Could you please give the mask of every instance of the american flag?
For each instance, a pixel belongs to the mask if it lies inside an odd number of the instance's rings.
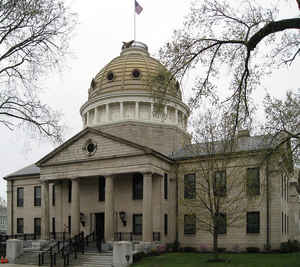
[[[139,14],[141,13],[143,9],[141,5],[135,0],[135,11],[138,15]]]

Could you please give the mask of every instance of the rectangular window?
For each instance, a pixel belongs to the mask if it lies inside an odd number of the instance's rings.
[[[139,200],[143,199],[143,175],[139,173],[137,173],[133,175],[133,180],[132,184],[133,188],[133,200]]]
[[[260,231],[260,213],[258,212],[247,212],[247,233],[259,233]]]
[[[164,234],[167,235],[168,233],[168,215],[166,214],[164,214]]]
[[[164,175],[164,199],[166,199],[167,201],[168,197],[168,175],[166,172]]]
[[[55,190],[56,188],[55,184],[53,184],[52,189],[52,206],[55,206],[56,194]]]
[[[34,218],[34,234],[36,235],[40,235],[41,233],[41,218]]]
[[[71,233],[71,216],[68,216],[68,231],[70,235]]]
[[[196,193],[195,175],[196,174],[188,174],[184,176],[184,198],[187,199],[195,199]]]
[[[184,215],[184,234],[195,234],[196,232],[196,216],[194,215]]]
[[[56,232],[55,221],[55,217],[52,217],[52,232],[55,233]]]
[[[23,207],[24,205],[24,189],[23,187],[19,187],[18,189],[17,187],[17,207]]]
[[[41,206],[41,187],[39,186],[35,186],[34,189],[34,206]]]
[[[226,234],[227,230],[227,227],[226,214],[222,213],[220,213],[218,217],[217,215],[217,224],[216,228],[217,234]]]
[[[70,203],[72,200],[72,181],[70,180],[68,180],[68,202]]]
[[[142,214],[133,214],[133,234],[138,235],[142,235]]]
[[[216,171],[214,174],[214,179],[213,183],[214,191],[214,195],[217,196],[222,197],[226,195],[226,171]]]
[[[24,232],[24,219],[22,218],[17,218],[17,234],[23,234]]]
[[[259,195],[260,193],[260,181],[259,172],[259,168],[248,168],[247,171],[247,191],[248,195]]]
[[[105,201],[105,177],[101,176],[100,175],[98,182],[98,200],[101,201]]]
[[[282,211],[281,216],[281,229],[282,227],[281,231],[282,229],[282,235],[284,232],[284,216]]]

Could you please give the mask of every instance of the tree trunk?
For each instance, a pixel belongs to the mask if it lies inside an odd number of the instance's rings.
[[[218,260],[219,257],[218,252],[218,235],[216,230],[215,228],[213,235],[213,249],[215,257],[215,260]]]

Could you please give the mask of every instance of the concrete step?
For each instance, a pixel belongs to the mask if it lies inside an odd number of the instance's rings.
[[[111,251],[109,252],[98,253],[90,252],[86,252],[84,255],[80,254],[78,262],[72,265],[74,267],[92,267],[90,266],[97,267],[111,267],[112,265],[112,258],[113,256]]]

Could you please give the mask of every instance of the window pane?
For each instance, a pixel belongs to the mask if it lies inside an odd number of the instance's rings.
[[[101,176],[99,178],[99,193],[98,191],[99,195],[99,201],[105,201],[105,177]]]
[[[259,168],[250,168],[248,169],[247,170],[247,193],[250,195],[259,195],[260,193],[260,183],[259,172]]]
[[[17,188],[17,207],[23,207],[24,203],[24,188]]]
[[[247,233],[259,233],[260,231],[260,223],[259,212],[248,212],[247,215]]]
[[[184,234],[195,234],[196,232],[196,219],[195,215],[184,215]]]
[[[24,233],[24,222],[23,218],[17,218],[17,233]]]
[[[143,199],[143,175],[139,173],[137,173],[133,175],[132,186],[133,184],[133,200],[139,200]]]
[[[35,188],[34,186],[34,206],[41,206],[41,188],[40,186],[36,186]]]
[[[142,233],[142,214],[134,214],[133,217],[133,233],[136,235],[141,235]]]
[[[220,213],[218,217],[217,215],[217,234],[226,234],[227,230],[226,214]]]
[[[187,199],[195,199],[196,191],[195,193],[196,188],[195,183],[195,174],[188,174],[184,176],[184,198]]]
[[[216,171],[214,175],[214,192],[215,196],[225,196],[226,194],[226,172],[224,171]]]

